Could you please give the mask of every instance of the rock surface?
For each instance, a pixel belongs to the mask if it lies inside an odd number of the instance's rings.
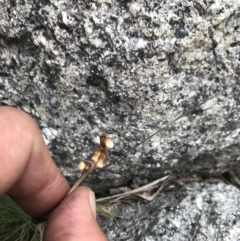
[[[240,234],[240,194],[239,190],[232,186],[227,185],[223,183],[192,183],[177,191],[163,194],[150,203],[134,205],[130,204],[116,204],[112,206],[111,211],[115,211],[116,218],[107,219],[108,226],[104,225],[104,230],[108,237],[112,241],[193,241],[225,240],[231,241],[235,241],[239,240]],[[99,218],[105,225],[106,221],[105,218]]]
[[[240,154],[240,90],[239,86],[240,64],[240,2],[235,0],[195,0],[191,1],[183,0],[161,1],[157,0],[115,1],[110,0],[68,1],[46,0],[28,1],[0,1],[0,104],[15,106],[26,111],[36,119],[55,161],[65,176],[73,183],[79,175],[77,168],[79,159],[88,159],[98,144],[100,135],[104,130],[115,142],[115,150],[109,153],[109,161],[104,169],[94,171],[86,181],[98,194],[108,194],[110,189],[145,183],[170,173],[178,175],[191,175],[195,173],[201,173],[205,175],[216,175],[239,166]],[[183,113],[184,117],[174,121]],[[159,207],[165,202],[160,199]],[[150,135],[154,136],[143,143]]]
[[[88,159],[97,144],[100,133],[106,131],[115,142],[115,151],[111,153],[107,167],[100,172],[96,172],[87,180],[96,190],[107,191],[110,187],[128,185],[135,177],[153,179],[175,171],[185,173],[198,171],[211,173],[221,172],[240,160],[240,125],[239,121],[240,105],[240,92],[238,84],[228,88],[232,84],[237,83],[240,71],[239,55],[240,27],[239,1],[176,1],[161,2],[152,0],[144,1],[102,1],[36,1],[34,5],[31,1],[0,1],[0,17],[0,95],[1,103],[16,106],[30,113],[38,122],[55,160],[63,172],[72,182],[79,173],[76,168],[79,159]],[[124,155],[130,149],[157,131],[160,132],[138,148]],[[226,88],[227,90],[196,109],[191,109]],[[173,124],[172,120],[188,110],[190,114]]]

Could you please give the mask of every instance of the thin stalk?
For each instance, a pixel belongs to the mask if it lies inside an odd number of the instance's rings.
[[[165,176],[156,180],[145,185],[130,191],[115,195],[103,198],[100,198],[96,200],[97,203],[104,202],[115,199],[119,200],[119,199],[139,193],[147,190],[166,180],[171,177],[169,176],[171,175],[166,175],[168,176]]]
[[[95,168],[96,164],[97,163],[88,162],[92,164],[91,165],[90,170],[89,168],[86,172],[85,169],[82,174],[79,178],[71,188],[69,192],[67,193],[69,194],[75,190],[83,181],[87,176],[88,175],[89,175],[91,171]]]

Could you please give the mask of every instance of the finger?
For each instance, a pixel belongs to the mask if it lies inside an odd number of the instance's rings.
[[[31,215],[37,217],[46,214],[59,204],[61,200],[65,197],[69,189],[69,185],[52,160],[43,139],[40,131],[36,124],[31,117],[24,112],[15,108],[7,107],[0,107],[0,193],[6,193],[10,196],[27,212]]]
[[[66,197],[63,201],[54,211],[51,215],[49,219],[45,228],[44,241],[83,241],[107,241],[106,237],[101,230],[95,218],[96,207],[95,206],[95,197],[93,192],[88,188],[83,186],[78,188]]]

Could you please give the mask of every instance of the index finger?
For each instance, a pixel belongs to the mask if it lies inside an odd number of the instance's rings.
[[[69,185],[52,160],[49,152],[45,144],[40,131],[33,119],[26,113],[15,108],[9,107],[0,107],[0,194],[6,193],[18,203],[26,212],[35,217],[39,217],[48,213],[57,206],[66,195],[69,190]]]

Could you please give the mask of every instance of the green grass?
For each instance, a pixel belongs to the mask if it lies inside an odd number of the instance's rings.
[[[44,228],[44,224],[39,224],[37,225],[31,222],[31,217],[27,214],[13,201],[6,195],[2,195],[0,198],[0,241],[42,241],[43,234]],[[110,211],[109,211],[102,205],[97,205],[97,211],[98,215],[101,215],[107,217],[112,217],[115,215]]]
[[[6,195],[2,195],[1,197],[0,195],[0,240],[3,241],[40,241],[42,240],[42,236],[44,225],[42,224],[36,225],[31,222],[31,217],[28,215],[8,197]]]

